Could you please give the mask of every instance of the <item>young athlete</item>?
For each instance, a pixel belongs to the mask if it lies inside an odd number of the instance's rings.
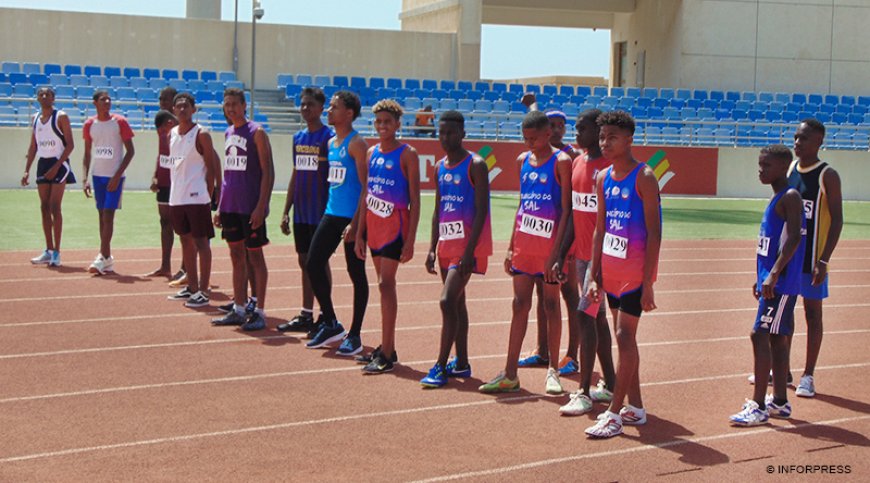
[[[504,262],[505,271],[513,277],[514,300],[507,359],[504,371],[489,382],[480,386],[479,391],[487,393],[517,391],[520,387],[517,371],[519,357],[527,326],[530,307],[536,279],[543,278],[544,304],[548,328],[548,357],[550,366],[546,378],[546,393],[561,394],[563,390],[559,380],[557,364],[561,333],[560,282],[564,280],[560,257],[560,249],[570,214],[571,157],[549,144],[551,134],[548,117],[539,111],[532,111],[525,116],[522,125],[524,141],[529,150],[519,155],[517,159],[521,179],[520,199],[509,249]]]
[[[171,276],[171,253],[175,235],[172,230],[169,204],[170,180],[169,133],[178,123],[174,115],[166,110],[159,110],[155,116],[155,126],[158,139],[158,155],[150,190],[156,194],[161,231],[161,264],[159,268],[151,272],[146,276]],[[180,278],[180,274],[173,278]]]
[[[353,318],[351,327],[336,353],[341,356],[352,356],[362,351],[361,330],[369,295],[369,290],[364,260],[357,257],[354,252],[357,229],[361,212],[358,208],[364,204],[362,185],[367,181],[366,142],[353,128],[352,123],[360,115],[361,104],[357,95],[349,91],[339,91],[331,99],[327,114],[329,124],[333,126],[336,134],[329,142],[329,197],[324,215],[314,234],[308,258],[308,271],[314,293],[323,314],[323,322],[314,337],[305,347],[318,348],[339,341],[344,334],[344,329],[336,316],[331,295],[331,281],[327,262],[339,245],[343,245],[347,271],[353,285]]]
[[[843,224],[841,182],[837,172],[818,157],[819,150],[824,141],[825,125],[814,119],[805,119],[799,126],[794,137],[794,152],[796,159],[789,168],[789,184],[800,192],[802,198],[807,228],[807,236],[801,281],[801,292],[807,324],[807,346],[805,367],[794,395],[801,397],[815,397],[814,371],[820,351],[823,335],[823,323],[822,316],[823,300],[828,297],[828,264],[839,239]]]
[[[420,212],[420,187],[419,160],[417,152],[414,148],[397,140],[396,133],[401,125],[402,107],[394,100],[380,100],[372,108],[375,115],[374,126],[380,142],[368,150],[368,176],[366,197],[359,210],[365,210],[365,216],[360,216],[356,239],[355,253],[359,258],[364,259],[366,242],[371,250],[373,261],[378,278],[378,285],[381,298],[382,338],[380,349],[367,356],[360,356],[360,362],[371,359],[363,369],[363,374],[379,374],[390,371],[397,360],[395,349],[395,330],[397,311],[396,274],[399,264],[412,260],[416,233]]]
[[[641,397],[639,375],[639,358],[636,335],[641,312],[655,310],[653,287],[656,278],[661,240],[661,210],[658,184],[652,169],[634,159],[631,150],[635,124],[631,116],[621,110],[602,114],[596,121],[600,127],[599,142],[603,156],[612,161],[612,166],[599,174],[596,181],[598,210],[593,241],[591,268],[587,273],[587,295],[594,301],[600,301],[598,273],[613,316],[618,349],[616,381],[608,410],[601,414],[596,424],[586,429],[586,435],[595,438],[609,438],[623,433],[623,424],[641,425],[646,423],[646,414]],[[629,405],[621,406],[627,394]]]
[[[84,192],[87,198],[91,198],[91,185],[88,181],[88,173],[92,174],[94,196],[99,216],[100,252],[89,267],[89,272],[99,274],[114,271],[114,259],[111,252],[111,242],[113,234],[115,211],[121,208],[121,201],[125,177],[124,173],[135,153],[132,139],[134,135],[126,119],[122,116],[110,113],[111,107],[111,99],[107,91],[98,90],[92,95],[97,114],[85,121],[83,128],[83,134],[85,145],[83,162],[84,180]]]
[[[61,207],[66,184],[77,182],[69,164],[69,157],[74,148],[74,144],[69,119],[65,112],[54,108],[55,92],[49,87],[41,87],[37,93],[37,99],[40,105],[40,112],[35,115],[32,124],[31,142],[26,157],[26,166],[21,182],[22,187],[29,185],[30,170],[34,159],[38,156],[36,183],[40,200],[42,226],[46,244],[44,252],[30,261],[34,264],[45,264],[56,267],[61,265],[60,249],[63,221]]]
[[[472,273],[486,274],[487,259],[492,253],[488,167],[480,156],[465,149],[461,143],[465,135],[463,115],[456,111],[448,111],[441,114],[438,127],[438,137],[446,155],[435,166],[437,180],[429,252],[425,263],[428,272],[434,275],[437,260],[443,285],[440,302],[442,317],[442,326],[438,361],[421,381],[422,386],[434,388],[446,385],[449,377],[471,377],[471,367],[468,361],[468,313],[466,304],[465,289]],[[457,356],[448,363],[449,355],[455,342]]]
[[[324,94],[319,88],[307,87],[301,93],[300,113],[307,126],[293,136],[293,157],[294,167],[288,187],[286,200],[281,225],[282,232],[288,236],[291,232],[289,213],[293,208],[293,225],[292,229],[299,265],[302,271],[302,285],[303,297],[301,313],[286,323],[278,326],[278,331],[306,331],[312,339],[319,329],[315,327],[313,312],[314,295],[307,270],[307,259],[313,236],[323,215],[327,202],[329,191],[328,175],[329,163],[327,157],[329,140],[334,134],[330,128],[322,124],[321,117],[326,100]]]
[[[225,162],[219,209],[219,214],[214,217],[215,226],[222,228],[222,237],[228,242],[232,267],[233,291],[233,307],[224,317],[211,321],[215,325],[240,325],[243,331],[261,330],[266,327],[265,316],[266,288],[268,280],[268,271],[262,249],[268,242],[265,222],[268,212],[274,177],[274,168],[269,138],[262,126],[245,118],[246,104],[244,92],[237,88],[225,89],[223,107],[225,113],[232,124],[225,131]],[[251,314],[246,314],[247,298],[247,289],[249,277],[254,279],[256,305]]]
[[[191,94],[184,92],[178,94],[174,101],[174,113],[179,123],[170,133],[171,188],[169,201],[173,228],[181,239],[184,262],[187,272],[187,286],[168,298],[174,300],[185,300],[186,307],[201,307],[209,304],[209,285],[212,257],[209,241],[214,235],[211,213],[212,198],[219,190],[220,170],[211,138],[206,129],[193,121],[193,116],[196,111],[195,100]]]
[[[789,164],[792,159],[790,150],[786,146],[775,145],[762,148],[758,162],[759,181],[772,187],[774,193],[763,215],[757,245],[757,278],[753,286],[753,294],[759,302],[759,307],[751,335],[754,357],[754,372],[757,380],[765,380],[772,366],[774,394],[766,395],[767,389],[765,384],[757,384],[754,389],[753,400],[747,400],[740,412],[729,417],[732,424],[742,426],[754,426],[766,423],[770,417],[789,418],[792,411],[786,392],[789,357],[788,337],[794,333],[794,307],[801,288],[801,266],[803,262],[805,240],[802,234],[806,227],[800,193],[789,186],[787,175]]]
[[[602,114],[597,108],[580,113],[576,123],[577,145],[585,151],[574,159],[572,173],[572,216],[569,220],[569,229],[562,250],[573,255],[577,275],[582,283],[579,306],[568,309],[577,313],[579,320],[580,365],[579,370],[581,379],[579,390],[571,394],[568,403],[560,408],[560,413],[566,415],[581,415],[591,410],[593,401],[607,402],[611,400],[615,379],[611,350],[611,338],[604,304],[591,301],[586,294],[589,266],[591,258],[593,236],[598,212],[598,202],[595,183],[597,176],[611,165],[610,161],[602,155],[598,141],[600,129],[595,120]],[[602,377],[595,388],[590,389],[591,378],[597,352],[601,367]],[[569,351],[573,342],[569,337]]]

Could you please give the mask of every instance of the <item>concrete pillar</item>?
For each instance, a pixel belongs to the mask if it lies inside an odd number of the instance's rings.
[[[193,18],[204,19],[221,20],[221,0],[186,0],[186,18]]]

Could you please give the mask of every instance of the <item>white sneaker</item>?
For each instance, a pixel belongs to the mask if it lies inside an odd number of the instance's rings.
[[[590,437],[595,438],[608,438],[623,434],[623,421],[619,415],[610,411],[606,411],[597,418],[596,424],[586,429],[585,434]]]
[[[644,425],[647,421],[645,409],[632,406],[633,405],[628,404],[621,409],[619,413],[620,416],[624,425]]]
[[[580,390],[570,393],[568,403],[560,407],[559,410],[560,414],[567,416],[578,416],[587,413],[592,410],[593,406],[592,400]]]
[[[590,397],[592,401],[597,402],[611,402],[613,395],[612,391],[608,390],[603,379],[599,380],[596,387],[590,389]]]
[[[561,385],[558,374],[557,370],[553,368],[548,368],[546,379],[546,384],[545,386],[547,394],[556,395],[562,394],[564,391]]]
[[[98,273],[102,275],[108,272],[113,272],[113,268],[114,260],[112,256],[106,258],[101,254],[99,254],[89,267],[88,271],[91,273]]]
[[[791,404],[788,402],[782,405],[778,405],[774,403],[774,398],[773,394],[767,394],[765,398],[765,403],[766,409],[770,417],[784,419],[791,418],[792,410]]]
[[[814,379],[813,375],[802,375],[799,384],[795,392],[795,396],[810,398],[815,396]]]
[[[30,262],[33,264],[49,264],[52,258],[52,251],[46,249],[42,254],[38,256],[31,259]]]
[[[769,419],[769,414],[766,408],[762,410],[754,400],[746,400],[740,412],[729,417],[732,424],[745,427],[762,425],[768,423]]]

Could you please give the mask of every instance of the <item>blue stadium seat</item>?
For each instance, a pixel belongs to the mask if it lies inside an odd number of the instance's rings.
[[[144,68],[142,71],[142,77],[146,78],[147,79],[159,78],[160,77],[160,73],[159,69],[153,68]]]
[[[141,70],[137,67],[131,67],[127,66],[122,69],[122,71],[121,75],[128,78],[139,77],[141,77]]]
[[[58,74],[62,74],[62,67],[58,64],[48,63],[43,65],[43,73],[47,75]]]
[[[149,88],[142,88],[136,90],[136,94],[137,98],[140,102],[158,102],[159,92]],[[203,92],[208,92],[207,90]]]
[[[283,90],[288,84],[294,83],[294,76],[291,74],[283,73],[279,73],[276,78],[276,83],[279,90]]]
[[[181,73],[181,79],[186,80],[184,81],[194,80],[198,80],[199,78],[199,72],[195,70],[188,69],[184,69]]]
[[[741,100],[741,93],[736,91],[726,91],[725,94],[725,100],[729,100],[735,102]]]
[[[121,87],[116,90],[116,95],[118,100],[136,100],[136,90],[132,88],[126,87]]]
[[[385,81],[385,85],[378,86],[373,84],[370,84],[370,86],[376,88],[383,87],[387,87],[397,89],[403,87],[403,83],[401,79],[397,78],[387,78]],[[376,78],[373,77],[369,82],[374,83]]]
[[[352,76],[349,80],[349,86],[357,89],[361,89],[369,86],[365,77],[357,76]],[[383,85],[376,87],[384,87]]]
[[[465,81],[461,80],[456,82],[456,89],[460,90],[469,91],[474,90],[473,85],[471,81]]]
[[[689,89],[677,89],[675,92],[675,98],[688,100],[693,98],[692,97],[692,91]]]
[[[485,100],[492,101],[500,100],[501,98],[501,93],[497,91],[484,91],[483,94],[482,98]]]
[[[484,94],[483,92],[475,90],[471,90],[469,91],[465,91],[465,97],[473,101],[474,100],[478,100],[483,98]]]
[[[379,100],[384,99],[396,99],[396,89],[386,87],[382,88],[376,90],[376,96]]]
[[[20,72],[11,72],[13,73],[8,73],[7,78],[8,78],[8,82],[14,85],[22,83],[29,83],[27,74]]]
[[[25,62],[21,64],[21,72],[27,74],[37,74],[41,73],[40,67],[39,63],[29,62]]]
[[[404,86],[405,88],[412,89],[420,89],[421,87],[421,83],[419,79],[405,79]],[[389,82],[387,87],[390,87]]]
[[[549,110],[552,103],[552,99],[550,95],[545,94],[541,93],[536,93],[536,100],[539,106],[545,106],[544,111]],[[558,110],[558,107],[554,107],[553,110]]]
[[[840,99],[838,95],[828,94],[824,96],[824,103],[827,104],[831,104],[835,105],[839,103]]]
[[[610,91],[609,95],[613,97],[624,97],[625,95],[625,89],[622,87],[612,87]]]
[[[797,112],[785,111],[782,114],[782,122],[789,123],[797,123],[798,121],[798,117]]]
[[[856,98],[855,96],[843,95],[840,100],[841,104],[843,104],[851,106],[856,104]]]
[[[710,99],[706,99],[708,100],[703,100],[702,103],[701,107],[713,110],[719,108],[720,102],[721,101]]]
[[[69,85],[69,81],[68,77],[60,73],[49,74],[49,83],[54,86],[58,86]]]
[[[508,92],[512,92],[520,95],[524,94],[526,89],[524,85],[522,84],[516,83],[512,83],[508,85]]]
[[[122,76],[122,68],[115,66],[105,66],[103,70],[103,75],[110,78],[114,76]],[[87,71],[87,66],[86,69]]]
[[[523,94],[515,92],[511,92],[507,91],[509,92],[502,92],[501,95],[501,99],[511,102],[519,101],[522,95]]]
[[[473,112],[488,112],[492,111],[493,107],[493,103],[489,101],[484,100],[475,101]]]
[[[832,113],[836,111],[836,106],[835,104],[827,103],[823,103],[819,108],[819,113]]]
[[[18,62],[4,61],[0,66],[0,72],[7,74],[13,73],[17,73],[21,72],[21,67]]]
[[[82,75],[82,68],[80,65],[68,64],[63,66],[63,73],[69,76],[74,75]]]
[[[166,80],[162,78],[158,77],[148,79],[148,87],[153,89],[160,90],[167,86],[168,84]]]
[[[304,87],[310,86],[314,84],[312,76],[307,74],[300,74],[296,76],[296,81],[295,83]]]
[[[442,99],[439,103],[438,108],[440,111],[455,110],[457,109],[457,102],[455,99],[451,99]]]
[[[558,89],[556,85],[550,84],[546,84],[542,86],[541,87],[541,92],[552,96],[558,94]]]
[[[481,81],[478,81],[474,82],[474,90],[482,92],[490,91],[491,89],[489,82]]]
[[[636,99],[635,100],[635,105],[636,107],[640,107],[647,108],[653,105],[653,99],[645,97],[640,97]]]
[[[809,94],[807,97],[807,103],[822,105],[825,101],[823,96],[819,94]]]
[[[206,90],[202,91],[197,91],[195,94],[195,98],[198,103],[217,102],[217,100],[214,92]]]
[[[527,113],[528,109],[525,105],[520,102],[516,101],[517,102],[511,102],[510,105],[510,112],[515,114],[518,113],[523,114]]]
[[[725,100],[725,91],[712,90],[710,91],[709,92],[709,99],[712,100],[721,102],[721,101]]]
[[[89,80],[86,76],[79,74],[68,75],[70,85],[75,86],[85,86],[89,85]]]
[[[734,108],[736,109],[731,110],[731,118],[735,120],[736,121],[748,120],[748,114],[747,110],[739,109]]]
[[[559,94],[562,95],[570,97],[573,96],[577,95],[577,91],[573,85],[560,85],[559,88]]]
[[[113,87],[129,87],[130,83],[128,78],[123,76],[114,76],[109,79],[109,85]]]
[[[432,93],[431,89],[429,89],[417,88],[412,91],[414,96],[419,98],[421,99],[429,97],[432,97]],[[406,90],[410,90],[412,89],[408,89]]]
[[[56,96],[59,99],[72,99],[76,97],[75,88],[71,86],[67,85],[60,85],[54,87]]]
[[[163,69],[161,75],[162,78],[167,80],[178,79],[179,79],[179,74],[178,70],[174,69]]]
[[[217,79],[224,82],[229,82],[236,81],[237,79],[235,72],[229,71],[219,71]],[[326,83],[328,85],[328,79]]]
[[[417,98],[429,97],[430,95],[429,91],[424,91],[426,95],[417,96],[412,90],[404,88],[395,88],[396,97],[400,99],[410,97],[419,97]],[[372,91],[366,91],[368,96],[373,98],[376,97],[378,89],[374,89],[368,88]]]
[[[349,87],[350,86],[350,82],[348,77],[346,76],[333,76],[332,83],[334,85],[343,88]]]
[[[758,101],[770,103],[770,102],[774,101],[774,97],[773,93],[769,92],[759,92],[757,95],[757,99]]]
[[[198,79],[194,79],[187,82],[187,87],[190,91],[195,92],[207,90],[207,84],[203,81]]]
[[[101,87],[103,88],[112,86],[109,78],[103,75],[94,75],[89,78],[89,84],[94,87]]]
[[[676,108],[672,107],[667,107],[662,110],[662,118],[669,120],[677,120],[682,119],[682,115],[681,111]]]
[[[671,99],[675,98],[675,93],[674,89],[670,88],[661,88],[659,91],[659,98],[666,99]]]
[[[701,101],[697,99],[689,98],[691,99],[685,99],[685,106],[691,107],[697,109],[702,107],[702,101]]]
[[[687,100],[685,99],[678,98],[674,98],[669,100],[669,106],[674,108],[681,109],[687,106]]]
[[[497,92],[506,92],[507,90],[507,84],[502,82],[493,82],[491,88],[492,91]]]
[[[569,102],[579,105],[586,103],[587,97],[586,95],[575,95],[569,97]]]
[[[374,77],[374,76],[369,79],[368,83],[368,87],[375,89],[386,87],[386,80],[382,77]],[[401,82],[399,82],[399,87],[401,87]],[[351,81],[353,84],[353,79]]]
[[[870,96],[859,96],[857,99],[857,104],[859,105],[866,106],[870,106]]]
[[[638,98],[642,97],[642,91],[640,88],[634,87],[630,87],[625,89],[625,93],[622,97]]]
[[[244,82],[237,80],[232,80],[224,82],[225,88],[233,88],[244,89]],[[335,86],[324,86],[324,93],[329,99],[332,95],[338,89],[330,89],[328,94],[326,87],[330,87],[335,88]],[[247,90],[245,94],[249,94]]]
[[[302,86],[298,84],[288,84],[285,88],[285,99],[294,99],[300,94],[302,90]]]
[[[173,78],[168,81],[168,86],[175,88],[178,92],[184,91],[188,89],[186,80],[181,79],[177,78]]]
[[[456,89],[456,84],[454,81],[450,80],[441,80],[439,84],[440,89],[441,89],[449,91],[455,89]]]
[[[608,88],[605,86],[594,86],[591,90],[591,94],[600,97],[604,97],[608,95]],[[578,94],[579,92],[579,86],[578,88]]]
[[[433,106],[433,108],[439,104],[439,100],[431,97],[421,98],[421,104],[423,107],[428,106]]]
[[[601,99],[600,104],[604,106],[609,110],[613,110],[616,106],[618,102],[619,98],[612,96],[606,96]]]
[[[716,118],[713,110],[708,108],[702,108],[697,109],[697,116],[703,120],[715,120]]]
[[[129,78],[129,86],[135,88],[143,88],[148,87],[149,81],[143,77],[139,76]]]
[[[782,120],[782,111],[773,110],[765,111],[764,120],[772,122],[778,122]]]
[[[773,94],[774,100],[775,102],[786,103],[790,102],[790,95],[786,93],[778,92]]]
[[[699,116],[697,110],[693,108],[689,107],[685,107],[679,110],[679,118],[686,120],[699,120]],[[672,116],[668,116],[669,111],[665,110],[666,118],[674,118]]]
[[[466,91],[457,89],[452,89],[447,92],[447,93],[450,98],[455,100],[464,99],[466,96]]]
[[[200,79],[206,82],[210,81],[217,80],[217,73],[214,71],[204,70],[200,72]]]
[[[433,88],[431,96],[436,98],[441,99],[448,97],[448,92],[442,89],[434,89]]]
[[[698,89],[696,89],[693,94],[693,99],[695,99],[703,101],[709,99],[709,95],[707,91]]]
[[[21,97],[30,98],[35,96],[36,91],[33,85],[29,83],[20,83],[12,86],[13,92],[14,97]]]
[[[592,94],[592,90],[590,86],[582,85],[578,85],[580,86],[576,86],[575,93],[576,94],[573,95],[586,97]]]
[[[852,112],[857,114],[861,114],[862,115],[868,112],[870,112],[870,106],[860,105],[862,104],[857,104],[854,106],[852,106]]]
[[[469,113],[474,110],[474,101],[469,99],[462,99],[457,102],[457,109],[464,114]]]

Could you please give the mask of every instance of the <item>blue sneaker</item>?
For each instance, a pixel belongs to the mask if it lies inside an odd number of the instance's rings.
[[[242,324],[241,329],[244,331],[253,331],[262,330],[266,328],[266,322],[263,316],[256,312],[250,314],[244,324]]]
[[[348,335],[337,350],[336,354],[340,356],[352,356],[361,352],[362,350],[361,337],[353,335]]]
[[[427,376],[421,379],[420,383],[423,387],[430,388],[436,388],[441,387],[447,384],[448,380],[443,366],[437,363],[430,369],[430,370]]]
[[[565,356],[560,362],[559,369],[559,376],[565,376],[577,373],[579,369],[577,362],[573,358],[569,356]]]
[[[471,377],[472,373],[470,363],[464,368],[457,370],[456,361],[455,357],[449,361],[445,368],[448,377],[461,378],[467,378]]]
[[[530,356],[519,360],[517,365],[520,367],[549,366],[549,360],[543,357],[539,354],[534,354]]]
[[[322,323],[320,328],[316,335],[305,346],[310,349],[320,348],[338,341],[346,335],[342,325],[337,320],[333,319],[332,321]]]
[[[256,303],[253,298],[249,297],[247,302],[245,306],[245,312],[246,314],[250,314],[254,313],[257,307]]]

